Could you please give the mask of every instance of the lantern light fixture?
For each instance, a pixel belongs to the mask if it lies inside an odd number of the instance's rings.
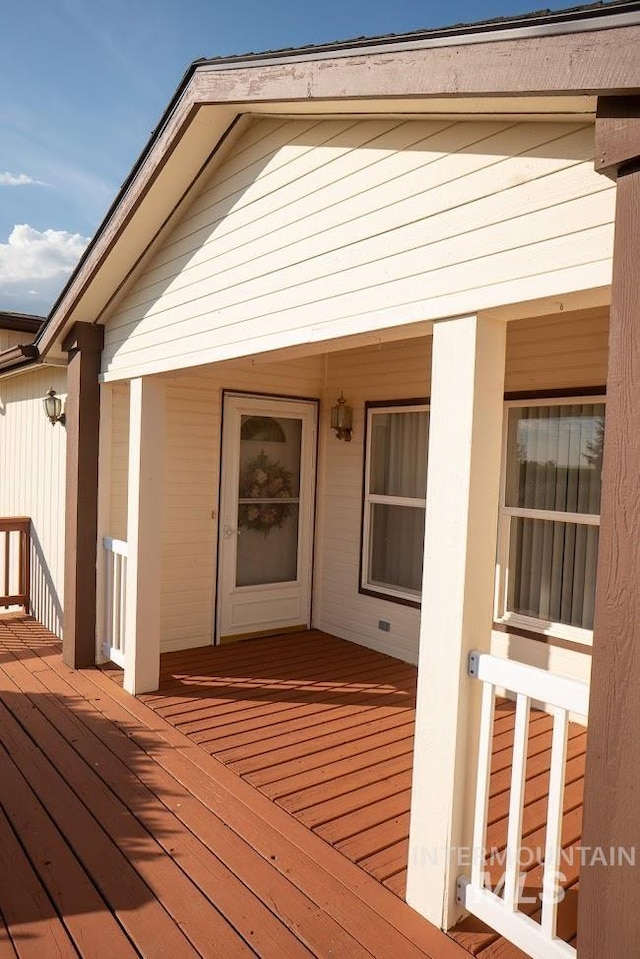
[[[348,405],[342,391],[340,396],[331,410],[331,428],[335,433],[339,440],[351,441],[353,433],[352,423],[353,421],[353,412],[352,407]]]
[[[62,401],[53,388],[50,388],[43,400],[43,403],[46,415],[52,425],[59,423],[64,426],[66,417],[62,410]]]

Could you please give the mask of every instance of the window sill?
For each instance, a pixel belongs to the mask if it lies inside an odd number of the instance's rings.
[[[413,597],[408,594],[395,593],[390,591],[388,592],[381,588],[368,585],[359,585],[359,594],[393,603],[406,606],[413,608],[420,609],[421,603],[419,598]]]
[[[531,634],[529,638],[545,641],[551,641],[556,640],[562,643],[569,643],[585,648],[585,652],[590,651],[593,644],[593,631],[559,623],[553,623],[515,614],[508,614],[495,620],[495,625],[507,632],[511,631]]]

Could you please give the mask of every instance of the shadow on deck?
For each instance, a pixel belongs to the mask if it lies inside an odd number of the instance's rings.
[[[140,698],[154,711],[400,898],[405,898],[415,704],[416,671],[415,667],[316,630],[162,655],[160,691]],[[525,887],[525,910],[535,915],[541,883],[540,853],[544,846],[552,720],[538,710],[531,715],[523,834]],[[507,701],[496,706],[491,792],[487,846],[496,852],[498,861],[489,870],[493,884],[498,882],[504,867],[513,736],[515,710]],[[573,723],[570,730],[562,844],[569,850],[580,842],[586,730]],[[472,917],[451,934],[455,940],[480,959],[515,959],[524,955]],[[565,869],[567,893],[559,909],[559,931],[567,941],[576,941],[577,864]]]
[[[4,959],[65,959],[144,956],[154,958],[267,956],[271,957],[384,957],[460,959],[465,953],[382,886],[143,704],[127,694],[100,669],[72,671],[62,664],[59,642],[33,619],[15,616],[0,619],[0,955]],[[193,659],[190,686],[203,688],[209,680]]]

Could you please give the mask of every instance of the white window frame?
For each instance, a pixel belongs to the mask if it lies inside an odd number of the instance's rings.
[[[371,505],[377,503],[388,505],[407,506],[422,510],[423,519],[426,515],[426,498],[404,497],[370,493],[370,474],[371,446],[373,433],[372,424],[372,417],[377,414],[423,412],[430,412],[430,405],[426,403],[403,403],[398,401],[378,404],[376,400],[367,407],[366,432],[366,443],[364,461],[363,507],[361,554],[360,591],[367,595],[371,595],[417,607],[421,605],[422,591],[413,592],[369,581],[370,530],[371,524]]]
[[[566,406],[585,404],[606,404],[606,396],[602,394],[562,396],[551,396],[533,399],[523,398],[505,401],[501,466],[500,496],[494,618],[497,623],[538,633],[588,646],[593,644],[593,631],[578,627],[514,613],[507,610],[507,601],[509,589],[509,557],[511,522],[512,518],[526,518],[600,526],[600,515],[514,507],[506,507],[506,498],[509,410],[515,408]]]

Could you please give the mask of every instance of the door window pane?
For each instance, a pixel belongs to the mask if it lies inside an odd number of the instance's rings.
[[[298,418],[242,416],[240,432],[240,458],[238,484],[238,495],[236,571],[236,586],[252,586],[295,581],[297,577],[298,555],[300,476],[302,441],[302,421]]]
[[[275,583],[293,582],[297,579],[298,549],[299,508],[298,502],[287,504],[287,516],[276,526],[272,526],[267,535],[252,529],[248,529],[243,521],[243,511],[253,509],[242,504],[239,508],[239,530],[236,567],[236,587],[253,586]]]

